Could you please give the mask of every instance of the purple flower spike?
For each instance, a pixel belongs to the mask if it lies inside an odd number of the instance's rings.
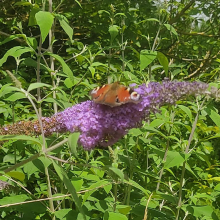
[[[208,84],[197,82],[189,83],[191,82],[172,82],[165,79],[162,83],[152,82],[147,86],[144,84],[135,89],[141,96],[141,101],[137,104],[129,103],[116,107],[112,108],[108,106],[94,103],[93,101],[87,101],[69,108],[61,112],[54,115],[50,120],[56,122],[44,133],[49,134],[53,132],[80,132],[79,142],[87,151],[97,146],[105,147],[113,144],[123,137],[127,133],[129,129],[141,126],[141,122],[149,116],[150,112],[155,113],[159,107],[165,104],[175,104],[176,101],[186,96],[192,95],[195,96],[204,94],[208,87]],[[45,118],[44,123],[48,122]]]
[[[79,142],[87,151],[97,146],[102,147],[106,147],[113,144],[123,137],[127,133],[129,129],[141,126],[143,120],[147,119],[151,113],[156,113],[161,105],[171,104],[175,104],[175,102],[187,96],[194,96],[203,95],[207,93],[215,96],[216,90],[214,89],[209,92],[207,90],[208,84],[197,82],[181,82],[164,80],[162,83],[152,82],[147,85],[143,84],[134,90],[141,95],[141,100],[138,104],[133,103],[129,103],[116,107],[110,107],[106,105],[98,104],[91,101],[87,101],[68,108],[48,118],[44,117],[42,119],[43,127],[45,136],[48,136],[55,132],[61,133],[66,132],[80,132]],[[27,134],[41,134],[41,130],[38,121],[32,122],[28,121],[8,126],[4,130],[0,128],[0,134],[14,134],[20,131]]]

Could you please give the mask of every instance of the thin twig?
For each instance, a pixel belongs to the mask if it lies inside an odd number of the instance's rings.
[[[52,200],[60,198],[64,198],[72,195],[70,194],[66,194],[68,195],[55,196],[51,198],[47,198],[39,199],[28,201],[21,202],[8,204],[0,206],[0,208],[8,207],[12,206],[25,204],[30,203],[38,202],[43,201]],[[80,194],[95,190],[99,189],[100,188],[104,188],[104,187],[112,184],[112,182],[105,184],[101,186],[86,190],[83,190],[79,192],[76,193],[79,194]],[[117,184],[116,182],[115,184]]]
[[[145,208],[145,212],[143,220],[147,220],[148,208],[149,203],[153,194],[154,193],[151,193],[147,201],[146,207]]]
[[[21,183],[16,181],[10,177],[6,175],[3,175],[4,177],[11,181],[15,183],[21,187],[23,189],[34,198],[36,198],[29,190],[24,187]],[[46,204],[40,201],[42,205],[43,205],[49,210],[50,210],[48,206],[46,206]]]

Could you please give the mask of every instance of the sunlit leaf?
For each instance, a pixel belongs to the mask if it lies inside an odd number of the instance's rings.
[[[168,65],[169,63],[167,58],[163,53],[159,52],[157,52],[157,57],[160,63],[163,67],[165,71],[166,76],[168,76]]]
[[[112,43],[118,34],[118,26],[117,25],[113,25],[109,27],[109,32],[111,36],[111,41]]]
[[[189,108],[183,105],[178,105],[178,107],[184,111],[187,115],[189,118],[191,122],[192,120],[192,114]]]
[[[38,26],[39,25],[41,33],[42,40],[42,44],[44,42],[47,36],[48,35],[53,23],[54,17],[50,12],[42,11],[40,11],[36,13],[35,16]]]
[[[99,191],[101,187],[102,188],[105,186],[103,185],[108,185],[109,183],[109,182],[105,180],[101,180],[99,181],[98,181],[92,184],[87,188],[88,190],[85,194],[83,198],[83,204],[84,204],[86,200],[87,200],[90,195],[96,191]]]
[[[21,195],[16,195],[6,196],[1,199],[0,200],[0,204],[3,205],[7,205],[16,203],[20,203],[25,201],[31,198],[29,197],[28,196],[24,194],[19,194]]]
[[[36,138],[28,136],[22,135],[0,135],[0,140],[23,140],[32,142],[41,146],[41,142]],[[5,126],[5,129],[7,129],[7,126]]]
[[[13,102],[18,101],[16,100],[27,98],[24,93],[20,92],[17,92],[4,99],[5,100]]]
[[[140,71],[142,71],[143,70],[155,60],[157,56],[157,52],[155,51],[146,50],[142,50],[140,54]]]
[[[7,51],[4,55],[2,59],[0,59],[0,65],[1,67],[3,63],[4,64],[9,56],[11,56],[15,58],[17,58],[21,56],[23,54],[29,52],[33,52],[33,49],[28,47],[16,46],[14,47],[13,47]]]
[[[19,171],[10,171],[12,172],[8,172],[7,175],[9,175],[11,177],[21,181],[24,181],[25,177],[24,173],[23,173]]]
[[[166,168],[170,168],[176,166],[180,166],[186,159],[187,158],[185,154],[174,151],[168,151],[167,158],[164,166],[165,170]]]
[[[121,181],[125,180],[124,179],[124,174],[120,169],[113,167],[108,168],[116,174],[116,175],[120,177]]]
[[[75,133],[70,134],[68,140],[68,141],[70,148],[71,151],[76,158],[78,157],[77,152],[77,146],[79,145],[77,145],[80,134],[79,132],[75,132]]]
[[[56,14],[56,19],[57,17],[59,21],[61,26],[66,33],[70,39],[71,40],[72,40],[73,34],[73,30],[69,25],[69,23],[66,17],[60,14]]]
[[[103,220],[117,220],[115,219],[120,220],[128,220],[128,218],[126,217],[127,216],[120,213],[118,213],[106,211],[104,215],[104,216]]]
[[[78,82],[74,76],[73,77],[73,73],[69,67],[65,62],[62,57],[59,56],[59,55],[47,52],[46,54],[49,55],[53,57],[61,63],[64,73],[66,73],[73,84],[74,85]]]
[[[29,92],[35,89],[43,87],[47,87],[51,88],[52,86],[48,84],[42,83],[33,83],[31,84],[30,84],[27,91]]]
[[[168,24],[164,24],[164,25],[167,29],[168,30],[172,32],[172,33],[178,37],[178,34],[172,25]]]

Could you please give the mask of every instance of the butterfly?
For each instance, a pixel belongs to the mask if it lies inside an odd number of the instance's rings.
[[[134,103],[138,103],[140,100],[141,99],[140,94],[139,94],[132,89],[123,85],[119,85],[121,84],[119,82],[115,82],[115,83],[103,85],[102,87],[98,87],[92,90],[90,93],[91,96],[93,101],[96,103],[107,105],[111,107],[114,107],[119,106],[123,104],[131,102]]]

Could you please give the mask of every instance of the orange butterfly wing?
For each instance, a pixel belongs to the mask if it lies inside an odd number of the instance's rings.
[[[113,107],[121,105],[128,102],[133,102],[135,103],[139,102],[140,98],[140,95],[136,92],[135,92],[131,89],[119,84],[119,82],[116,82],[111,84],[105,85],[100,88],[99,87],[93,90],[92,90],[90,94],[94,102],[107,105]]]

